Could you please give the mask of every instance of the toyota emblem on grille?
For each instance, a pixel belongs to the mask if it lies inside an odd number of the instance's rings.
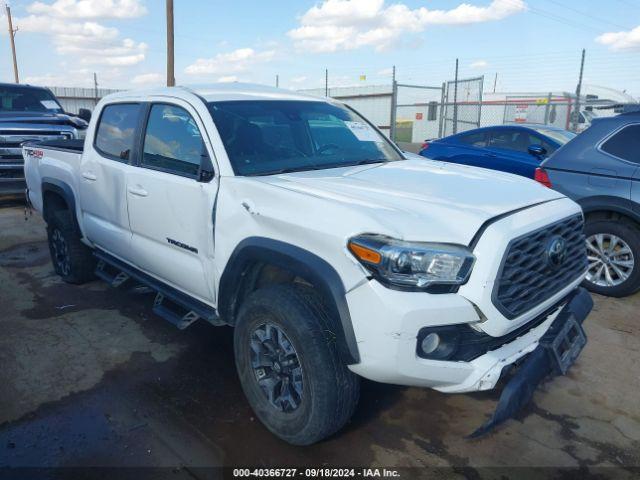
[[[556,236],[550,241],[546,251],[547,255],[547,260],[548,266],[555,269],[559,267],[563,264],[566,257],[567,249],[566,243],[564,239],[560,236]]]

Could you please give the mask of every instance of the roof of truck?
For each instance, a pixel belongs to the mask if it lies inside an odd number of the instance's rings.
[[[232,82],[234,83],[224,83],[204,85],[190,85],[171,87],[166,87],[131,90],[120,92],[109,95],[110,99],[119,98],[125,98],[135,96],[149,96],[153,95],[166,96],[182,96],[185,92],[190,92],[203,98],[207,101],[261,100],[287,100],[310,101],[321,101],[326,99],[289,90],[276,88],[262,85]]]

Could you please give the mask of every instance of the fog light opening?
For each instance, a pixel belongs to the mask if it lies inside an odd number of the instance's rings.
[[[425,336],[421,343],[421,348],[424,354],[428,355],[436,351],[440,345],[441,340],[439,335],[436,333],[430,333]]]

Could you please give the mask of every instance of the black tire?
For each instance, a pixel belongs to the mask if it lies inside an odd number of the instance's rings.
[[[627,279],[618,285],[610,286],[598,285],[587,279],[582,283],[586,288],[592,292],[607,296],[616,297],[623,297],[632,294],[640,289],[640,228],[632,223],[622,220],[614,220],[602,219],[600,220],[588,221],[585,226],[585,234],[587,238],[597,234],[614,235],[618,237],[628,245],[633,256],[634,264],[632,269]],[[593,256],[593,251],[588,253]]]
[[[47,226],[48,241],[51,258],[55,271],[66,283],[79,284],[85,283],[93,279],[96,265],[96,260],[90,248],[83,243],[71,213],[67,210],[54,211],[50,216]]]
[[[297,445],[309,445],[328,437],[342,428],[352,416],[358,401],[360,384],[359,377],[350,371],[340,358],[327,310],[322,300],[312,288],[300,285],[285,284],[266,287],[250,294],[240,308],[234,334],[234,348],[237,369],[244,393],[257,416],[272,433],[289,443]],[[252,365],[251,340],[255,331],[268,324],[277,327],[294,348],[301,367],[302,386],[298,406],[294,410],[283,411],[272,404],[258,383],[258,373]]]

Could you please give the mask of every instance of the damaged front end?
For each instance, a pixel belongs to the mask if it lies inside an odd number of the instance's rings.
[[[512,417],[530,402],[534,392],[540,383],[549,376],[564,375],[575,361],[586,344],[587,338],[581,325],[593,307],[593,301],[589,293],[583,288],[578,288],[568,300],[547,331],[539,341],[538,347],[524,358],[503,389],[495,411],[490,419],[470,435],[470,438],[477,438],[486,434],[498,425]]]

